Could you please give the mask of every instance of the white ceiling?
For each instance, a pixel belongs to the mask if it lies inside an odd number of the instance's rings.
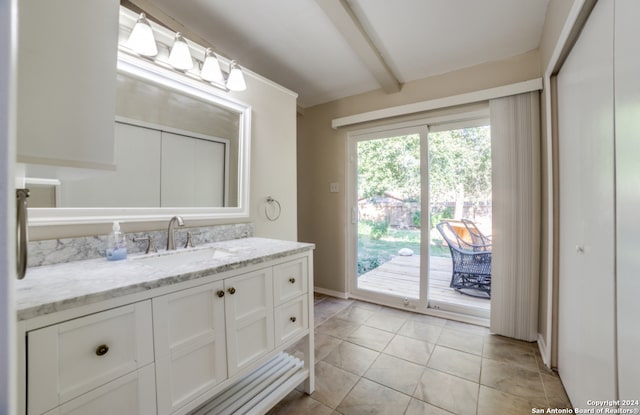
[[[150,3],[206,40],[223,56],[237,60],[241,65],[299,93],[298,103],[302,108],[381,88],[380,76],[376,75],[376,68],[389,68],[384,76],[396,82],[403,83],[481,63],[510,57],[538,48],[548,0],[249,0],[131,0],[143,8],[145,2]],[[375,53],[363,46],[357,31],[364,32],[364,37],[382,57],[383,65],[367,62],[361,53],[379,59]],[[339,21],[342,15],[352,15],[346,31]]]

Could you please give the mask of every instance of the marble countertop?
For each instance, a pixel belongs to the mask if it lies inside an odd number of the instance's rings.
[[[162,253],[156,258],[141,254],[131,255],[125,260],[108,262],[105,258],[29,268],[25,279],[17,282],[16,304],[18,320],[24,320],[68,309],[195,279],[276,259],[314,249],[314,244],[260,238],[243,238],[203,245],[192,249]],[[186,255],[183,260],[172,260],[181,255]]]

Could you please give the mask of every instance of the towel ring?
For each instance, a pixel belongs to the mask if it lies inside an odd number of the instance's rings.
[[[269,221],[274,221],[278,220],[281,214],[281,205],[277,200],[270,196],[268,196],[266,202],[267,200],[267,204],[265,206],[265,215]],[[276,210],[277,212],[274,216],[269,213],[270,208]]]

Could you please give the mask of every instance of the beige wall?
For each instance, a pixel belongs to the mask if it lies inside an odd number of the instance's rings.
[[[445,97],[496,87],[540,77],[540,57],[537,50],[505,60],[491,62],[405,84],[399,93],[387,94],[379,90],[308,108],[298,119],[298,190],[299,240],[316,243],[315,260],[315,286],[342,293],[346,291],[345,271],[346,257],[346,236],[347,214],[345,187],[345,160],[347,129],[332,130],[331,119],[399,105]],[[330,182],[339,182],[341,192],[329,193]]]
[[[293,240],[297,239],[296,176],[296,105],[297,95],[260,77],[245,74],[247,85],[247,91],[230,93],[231,96],[252,106],[252,127],[250,167],[250,217],[242,221],[254,223],[256,236]],[[111,228],[110,224],[89,225],[30,227],[30,240],[37,240],[103,234],[108,234]],[[166,229],[167,221],[161,222],[127,222],[122,224],[123,232],[133,232],[162,229]],[[282,206],[282,214],[278,221],[271,222],[264,216],[264,201],[270,195],[279,200]],[[205,220],[201,221],[187,221],[186,227],[242,222],[238,220]]]

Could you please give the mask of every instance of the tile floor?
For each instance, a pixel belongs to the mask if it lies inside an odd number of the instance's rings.
[[[558,376],[544,367],[535,343],[527,343],[492,335],[485,328],[384,307],[354,300],[345,300],[318,295],[315,302],[316,391],[310,396],[295,390],[270,411],[268,415],[291,415],[296,414],[333,415],[380,414],[389,415],[502,414],[515,415],[532,413],[532,408],[568,408],[570,404]]]

